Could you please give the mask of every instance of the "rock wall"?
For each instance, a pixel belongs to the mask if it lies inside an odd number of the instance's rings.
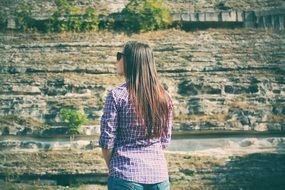
[[[262,139],[248,138],[243,140],[239,145],[230,140],[227,149],[218,148],[185,152],[166,151],[165,153],[168,164],[171,189],[176,190],[186,189],[201,190],[212,190],[219,189],[223,190],[240,189],[266,189],[283,190],[285,186],[284,178],[285,170],[284,137]],[[39,150],[45,148],[37,146],[42,143],[34,143],[30,140],[24,142],[22,138],[22,142],[9,140],[3,141],[0,145],[0,189],[6,189],[3,181],[7,181],[14,184],[14,188],[7,189],[23,189],[18,182],[41,185],[50,186],[49,189],[56,185],[60,186],[52,189],[63,189],[65,185],[71,187],[74,185],[83,190],[88,189],[98,189],[96,188],[84,188],[82,184],[102,184],[106,185],[108,172],[101,154],[101,150],[89,146],[85,148],[80,141],[73,141],[69,144],[63,143],[54,143],[55,146],[47,148],[45,152]],[[60,149],[54,149],[61,144],[66,146]],[[199,139],[200,143],[206,139]],[[208,139],[209,143],[212,140]]]
[[[273,8],[277,8],[284,7],[285,5],[284,1],[282,0],[238,0],[240,1],[232,0],[186,0],[188,1],[182,0],[166,0],[167,4],[169,8],[175,12],[183,12],[187,11],[194,12],[214,12],[222,10],[237,10],[241,11],[260,10],[264,10]]]
[[[225,27],[225,24],[231,23],[236,27],[248,27],[252,28],[256,27],[265,28],[273,28],[279,30],[284,30],[285,22],[285,3],[281,0],[270,1],[268,0],[259,0],[259,2],[254,3],[249,0],[235,1],[231,0],[223,1],[219,0],[189,1],[188,2],[176,0],[169,0],[164,2],[172,14],[173,22],[181,22],[194,23],[191,28],[196,27],[200,28],[206,24],[207,28],[215,26],[216,27]],[[37,0],[30,1],[24,0],[15,0],[11,1],[0,1],[0,14],[8,15],[8,24],[7,22],[8,29],[15,29],[14,15],[17,9],[19,9],[22,3],[26,3],[30,8],[32,17],[38,20],[43,20],[51,16],[56,9],[56,6],[53,0],[44,1],[44,2]],[[93,7],[97,10],[99,14],[103,15],[114,12],[119,12],[126,6],[129,1],[125,0],[119,0],[97,1],[93,0],[89,1],[71,0],[70,3],[78,8],[80,12],[83,11],[89,6]],[[202,26],[198,27],[200,23]]]
[[[165,0],[165,3],[170,10],[175,13],[186,12],[215,12],[223,10],[253,11],[256,10],[266,10],[276,8],[284,7],[285,5],[284,0],[254,0],[238,0],[240,1],[232,0],[187,0],[189,1],[181,0]],[[56,4],[55,6],[54,0],[47,0],[43,1],[39,0],[0,0],[0,11],[4,11],[3,12],[12,10],[16,7],[23,3],[27,3],[31,5],[33,14],[39,16],[47,15],[56,9]],[[89,6],[95,7],[99,12],[103,11],[116,12],[121,10],[130,0],[90,0],[86,1],[82,0],[68,0],[69,3],[83,9]]]
[[[124,43],[129,40],[143,40],[149,42],[154,49],[159,74],[162,82],[166,84],[174,100],[175,107],[174,130],[178,131],[209,130],[244,130],[265,131],[270,130],[285,131],[285,85],[284,72],[285,49],[284,32],[268,31],[257,29],[240,29],[232,30],[212,29],[205,31],[199,31],[190,33],[174,30],[168,30],[127,36],[122,34],[103,32],[74,34],[70,33],[60,34],[0,34],[0,41],[0,114],[1,130],[3,134],[27,134],[40,133],[45,129],[53,127],[62,126],[58,116],[60,109],[67,107],[80,107],[87,115],[90,121],[85,127],[98,127],[107,91],[125,80],[116,75],[115,54],[120,51]]]
[[[56,189],[53,185],[69,185],[73,183],[97,183],[92,189],[98,189],[98,183],[106,184],[107,169],[97,146],[99,124],[108,90],[122,83],[125,79],[116,75],[116,52],[121,51],[124,43],[129,40],[141,40],[147,42],[153,47],[161,83],[165,84],[174,101],[173,134],[193,132],[200,134],[209,130],[213,132],[240,131],[248,135],[258,131],[270,131],[285,134],[285,31],[271,30],[272,26],[282,27],[282,15],[271,11],[284,6],[283,0],[243,0],[239,1],[231,0],[224,1],[218,0],[188,1],[170,1],[166,4],[182,21],[193,22],[215,22],[219,25],[221,21],[243,23],[249,27],[263,25],[266,29],[213,29],[190,32],[175,30],[169,30],[129,35],[102,31],[97,33],[64,33],[60,34],[18,33],[12,32],[0,33],[0,181],[0,189],[11,188],[3,181],[12,180],[11,189],[23,189],[23,186],[13,182],[28,182],[34,184],[26,188],[35,188],[35,180],[44,184],[40,189],[46,188],[47,184]],[[262,139],[248,138],[236,144],[232,138],[224,147],[183,152],[171,151],[166,152],[172,189],[284,189],[284,137]],[[84,140],[70,141],[54,138],[32,140],[24,135],[56,136],[67,132],[59,118],[59,111],[64,107],[79,108],[87,114],[89,121],[82,127],[81,134],[90,135]],[[115,11],[122,8],[123,1],[87,1],[77,1],[72,2],[83,9],[89,5],[101,7],[101,11]],[[34,0],[29,2],[36,5],[33,14],[38,18],[48,16],[55,8],[53,1],[44,1]],[[0,11],[8,12],[22,0],[0,1]],[[204,142],[201,138],[194,146]],[[21,135],[15,139],[10,134]],[[192,15],[199,20],[192,21]]]

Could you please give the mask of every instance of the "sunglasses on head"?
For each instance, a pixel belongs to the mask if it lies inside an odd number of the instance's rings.
[[[124,54],[120,52],[117,52],[117,56],[116,54],[117,58],[117,61],[119,61],[122,57]]]

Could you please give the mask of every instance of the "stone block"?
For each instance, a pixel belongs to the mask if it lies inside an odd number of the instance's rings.
[[[205,21],[210,22],[218,22],[219,20],[219,13],[217,12],[213,12],[209,13],[205,13]]]
[[[191,13],[189,14],[190,18],[190,21],[195,22],[199,21],[198,20],[198,13]]]
[[[235,21],[239,22],[243,22],[244,21],[244,17],[243,16],[244,12],[242,11],[236,11],[236,18],[237,20]]]
[[[244,27],[250,28],[251,27],[255,27],[256,19],[255,13],[252,11],[247,11],[249,12],[245,12],[244,15],[245,15],[244,18]]]
[[[182,13],[181,16],[181,20],[184,21],[190,21],[190,15],[187,13]]]
[[[221,12],[222,21],[225,22],[236,22],[237,20],[237,16],[235,11],[232,11],[228,12]]]
[[[205,21],[205,13],[197,13],[198,15],[198,21],[202,22]]]
[[[264,27],[267,28],[271,28],[272,26],[272,16],[270,15],[268,16],[263,16]]]
[[[283,15],[279,15],[279,30],[284,30],[285,28],[285,16]]]
[[[35,86],[12,86],[12,92],[15,94],[32,94],[36,95],[37,94],[41,94],[41,89],[40,91],[39,87]]]
[[[99,127],[97,127],[93,125],[82,125],[81,129],[79,130],[82,134],[86,135],[90,135],[99,134],[100,132],[100,131]]]
[[[16,29],[16,24],[15,19],[11,18],[10,17],[7,21],[7,29]]]
[[[181,21],[181,14],[179,13],[173,13],[172,16],[172,20],[175,21]]]
[[[256,18],[256,23],[258,27],[264,27],[263,17],[261,16]]]

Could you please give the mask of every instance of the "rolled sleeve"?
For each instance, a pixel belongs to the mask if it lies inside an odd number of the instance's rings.
[[[167,133],[163,136],[161,138],[161,144],[163,149],[167,148],[170,143],[172,130],[173,122],[173,103],[171,99],[169,106],[168,105],[169,111],[169,116],[168,114],[169,119],[167,127]]]
[[[103,114],[101,118],[100,125],[100,129],[99,146],[103,148],[110,149],[114,147],[115,140],[116,136],[116,131],[118,122],[117,121],[117,109],[115,100],[113,94],[112,90],[110,90],[107,95],[104,108]]]

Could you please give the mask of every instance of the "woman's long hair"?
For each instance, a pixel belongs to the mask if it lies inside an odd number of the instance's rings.
[[[145,127],[146,137],[149,138],[154,137],[158,137],[166,133],[167,131],[169,119],[169,111],[168,107],[170,99],[170,95],[164,90],[163,86],[159,82],[153,53],[152,48],[147,44],[142,42],[134,41],[130,41],[125,44],[123,52],[124,54],[124,73],[128,89],[130,100],[134,103],[136,112],[139,119],[144,118],[143,127]]]

